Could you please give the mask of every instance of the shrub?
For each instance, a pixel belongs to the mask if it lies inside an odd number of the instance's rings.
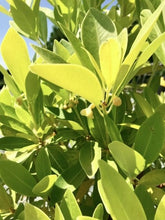
[[[165,148],[165,130],[164,126],[165,114],[165,97],[163,92],[160,93],[160,85],[164,86],[165,36],[164,29],[165,1],[160,1],[118,0],[117,4],[109,9],[109,4],[102,8],[103,0],[82,0],[59,1],[48,0],[55,10],[41,8],[39,0],[28,1],[18,0],[10,0],[10,15],[13,19],[1,45],[1,53],[11,75],[1,66],[0,71],[3,73],[5,84],[0,92],[0,128],[2,135],[0,142],[1,155],[0,160],[0,219],[41,220],[53,219],[58,220],[133,220],[165,220],[164,208],[165,204],[164,188],[165,176],[164,164]],[[60,30],[66,38],[59,41],[54,40],[53,51],[47,50],[47,18],[51,20]],[[25,41],[22,35],[35,41],[32,47],[36,53],[34,60],[30,60]],[[1,6],[0,11],[9,13]]]

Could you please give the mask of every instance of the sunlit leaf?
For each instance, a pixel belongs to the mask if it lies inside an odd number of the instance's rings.
[[[122,220],[133,220],[131,219],[137,220],[141,219],[142,220],[146,220],[146,217],[143,209],[141,204],[135,194],[126,182],[119,173],[118,173],[110,166],[105,162],[103,161],[99,161],[100,172],[101,174],[101,178],[98,183],[99,191],[102,200],[106,209],[106,211],[110,214],[113,219]]]
[[[97,62],[98,64],[99,62],[99,48],[104,41],[108,40],[108,39],[116,36],[116,30],[115,26],[108,16],[105,15],[99,11],[93,8],[91,8],[87,13],[83,21],[82,26],[82,40],[85,47],[93,56]]]
[[[144,121],[137,133],[135,140],[135,144],[134,149],[140,153],[146,160],[146,162],[147,164],[152,162],[157,158],[163,147],[164,141],[164,126],[162,118],[160,114],[158,113],[156,113]]]
[[[60,208],[64,216],[64,218],[68,220],[77,219],[77,217],[82,215],[81,211],[77,202],[73,194],[70,190],[67,190],[65,193],[61,202]]]
[[[27,139],[19,137],[1,137],[0,140],[0,149],[3,150],[10,150],[8,149],[12,150],[20,148],[34,144],[35,143]]]
[[[0,175],[4,182],[12,189],[19,193],[24,195],[33,196],[32,190],[36,182],[34,178],[22,165],[12,161],[6,160],[1,160],[0,163]]]
[[[80,159],[80,163],[82,167],[86,173],[89,178],[95,177],[94,176],[97,171],[98,167],[98,160],[101,159],[101,148],[99,147],[97,142],[85,142],[81,147],[79,159]]]
[[[96,76],[90,71],[88,69],[78,65],[66,64],[61,65],[59,64],[41,64],[43,65],[37,64],[39,65],[31,65],[30,67],[31,71],[37,74],[41,77],[51,82],[72,92],[85,98],[89,101],[93,103],[97,106],[100,104],[101,100],[103,100],[103,92],[100,84]]]
[[[165,211],[164,213],[165,207],[165,195],[164,195],[161,200],[157,208],[154,220],[161,220],[165,218]]]
[[[58,204],[56,202],[55,207],[55,216],[54,220],[65,220],[60,208]]]
[[[10,28],[5,36],[1,45],[1,50],[2,56],[13,77],[15,81],[19,86],[21,90],[25,91],[25,79],[29,71],[30,60],[25,42],[19,34],[12,28]],[[14,53],[14,57],[13,55]]]
[[[26,202],[25,207],[24,213],[25,217],[24,219],[27,220],[31,219],[32,220],[42,220],[40,219],[45,220],[50,220],[50,218],[40,209],[39,208],[28,203],[27,204]]]
[[[55,182],[57,178],[57,176],[55,175],[49,175],[47,176],[46,176],[37,183],[33,188],[32,192],[37,195],[40,196],[47,196],[49,193]]]
[[[113,157],[117,163],[126,175],[133,179],[134,178],[141,172],[144,170],[145,166],[145,160],[138,152],[124,144],[122,142],[114,141],[108,146],[111,153]]]
[[[100,64],[102,73],[106,83],[108,90],[112,89],[113,86],[117,77],[120,68],[121,58],[121,46],[117,39],[113,38],[111,38],[106,42],[104,42],[101,46],[99,50]]]

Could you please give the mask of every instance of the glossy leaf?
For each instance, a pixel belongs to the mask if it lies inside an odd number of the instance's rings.
[[[108,40],[108,39],[116,36],[117,35],[115,26],[108,16],[105,15],[97,10],[93,8],[91,8],[87,13],[83,21],[82,26],[82,40],[85,47],[93,56],[97,62],[98,64],[99,62],[99,48],[104,41]]]
[[[103,101],[103,92],[100,84],[96,76],[90,71],[88,69],[78,65],[66,64],[61,65],[59,64],[44,64],[38,65],[40,64],[36,65],[31,65],[30,70],[31,68],[31,71],[37,74],[41,77],[51,82],[72,92],[85,98],[92,103],[94,103],[97,107],[100,103],[102,99]]]
[[[12,128],[20,132],[26,133],[29,134],[33,134],[30,128],[29,128],[23,123],[11,117],[3,115],[0,115],[0,122],[5,125],[10,127],[11,128]]]
[[[58,204],[56,202],[55,207],[55,216],[54,220],[65,220],[60,208]]]
[[[109,40],[105,42],[100,46],[99,53],[101,70],[107,86],[109,92],[112,89],[118,74],[120,68],[121,58],[121,46],[117,39],[113,38],[110,38]]]
[[[58,187],[62,189],[71,189],[69,190],[73,191],[78,188],[84,179],[85,179],[86,175],[82,168],[81,169],[81,165],[78,163],[77,163],[73,165],[67,169],[62,173],[63,174],[59,176],[55,184]]]
[[[63,152],[55,145],[49,145],[47,146],[50,162],[51,162],[51,166],[60,173],[61,173],[68,168],[68,164]]]
[[[98,160],[102,159],[101,158],[101,148],[99,147],[97,142],[85,142],[81,147],[79,159],[80,159],[80,163],[82,167],[86,173],[89,178],[95,177],[94,176],[97,171],[98,167]]]
[[[12,93],[14,97],[19,97],[21,93],[18,88],[18,87],[15,82],[12,76],[8,74],[8,72],[4,69],[6,68],[3,68],[0,64],[0,70],[4,77],[4,80],[11,93]]]
[[[100,195],[105,207],[107,212],[110,214],[113,219],[122,220],[133,220],[131,219],[137,220],[141,219],[142,220],[146,220],[146,217],[143,209],[138,199],[135,194],[126,182],[119,173],[118,173],[110,166],[105,162],[103,161],[99,161],[99,165],[101,176],[101,178],[98,183],[99,191]]]
[[[99,220],[103,220],[104,216],[104,208],[102,203],[99,203],[96,207],[93,213],[93,217],[99,219]]]
[[[43,196],[44,197],[48,195],[55,182],[57,178],[57,176],[55,175],[49,175],[47,176],[46,176],[42,179],[34,186],[32,192],[33,190],[33,193],[39,196]]]
[[[0,149],[3,150],[12,150],[21,148],[27,146],[34,144],[35,143],[27,139],[19,137],[1,137],[0,140]]]
[[[71,32],[64,26],[60,24],[61,29],[62,29],[65,34],[67,38],[71,44],[81,63],[84,67],[86,67],[92,71],[94,71],[94,69],[88,57],[88,55],[83,48],[83,46],[80,40]]]
[[[70,190],[67,190],[65,193],[61,202],[60,208],[63,214],[65,219],[70,220],[76,220],[78,216],[81,216],[82,214],[78,204],[73,194]]]
[[[38,179],[40,180],[44,177],[50,174],[51,174],[51,167],[48,155],[45,149],[44,148],[40,149],[40,150],[38,154],[35,162],[35,166],[37,174]]]
[[[40,11],[39,14],[39,33],[41,38],[44,43],[48,42],[47,41],[47,20],[46,16],[44,12]]]
[[[152,162],[157,158],[163,147],[164,139],[164,126],[162,118],[160,114],[158,113],[156,113],[144,121],[137,133],[135,140],[135,145],[134,149],[140,153],[146,160],[146,162],[147,164]]]
[[[123,61],[127,48],[128,42],[128,32],[126,28],[124,28],[120,33],[118,36],[118,39],[121,45],[121,61]]]
[[[36,183],[35,179],[31,175],[22,165],[12,161],[8,160],[1,160],[0,163],[0,175],[4,182],[12,189],[21,194],[29,196],[33,196],[32,190],[34,186]]]
[[[157,49],[155,53],[160,61],[161,61],[162,64],[165,65],[165,52],[164,54],[165,47],[165,43],[163,42],[162,42],[158,49]],[[150,41],[154,41],[156,39],[162,34],[158,24],[157,22],[154,27],[149,36]],[[143,26],[144,24],[149,17],[152,16],[152,12],[150,10],[146,9],[142,11],[141,14],[141,22]]]
[[[36,25],[35,20],[35,15],[31,9],[24,1],[20,0],[10,0],[10,8],[12,16],[14,20],[14,21],[19,28],[27,34],[33,39],[35,39],[37,38],[37,34],[35,28]]]
[[[31,219],[32,220],[42,220],[40,219],[45,220],[50,220],[50,218],[40,209],[35,206],[32,205],[28,203],[26,203],[25,206],[24,215],[24,219],[27,220]]]
[[[7,212],[8,212],[14,208],[12,197],[6,192],[5,188],[1,185],[0,186],[0,213]]]
[[[113,157],[124,173],[132,179],[136,177],[139,173],[143,171],[145,167],[145,160],[138,152],[124,144],[122,142],[114,141],[108,146],[111,153]]]
[[[61,44],[63,43],[61,43],[56,40],[54,40],[54,44],[53,49],[54,52],[65,60],[65,61],[69,58],[70,54],[68,50]]]
[[[151,170],[151,171],[146,173],[139,181],[138,184],[141,185],[141,184],[147,186],[157,186],[165,182],[165,169],[153,169],[155,170]]]
[[[147,48],[144,49],[138,60],[136,64],[135,69],[139,67],[147,61],[155,51],[158,51],[157,54],[160,54],[159,57],[161,54],[161,51],[160,53],[158,49],[160,46],[165,40],[165,33],[163,33],[161,34],[148,45]]]
[[[44,60],[45,61],[48,63],[66,63],[65,60],[64,60],[59,56],[51,51],[44,48],[39,47],[35,45],[32,45],[32,47],[36,52],[37,53],[41,56]]]
[[[165,211],[164,213],[165,207],[165,195],[164,195],[161,200],[157,208],[154,220],[161,220],[165,218]]]
[[[145,212],[147,219],[152,220],[154,219],[155,211],[156,211],[154,207],[155,205],[150,194],[149,194],[147,190],[148,190],[146,186],[144,185],[138,185],[140,186],[136,187],[135,192],[141,203]]]
[[[127,56],[123,62],[118,75],[117,81],[116,81],[114,90],[120,92],[124,87],[131,79],[133,77],[132,72],[132,70],[129,74],[129,72],[139,53],[143,47],[145,42],[152,30],[161,12],[165,5],[165,4],[164,0],[160,5],[150,17],[141,29],[136,38]]]
[[[152,107],[145,98],[140,95],[135,93],[134,96],[135,100],[140,107],[143,112],[146,116],[146,117],[150,117],[153,113],[153,111]]]
[[[1,50],[2,56],[15,81],[22,91],[25,91],[25,79],[29,71],[30,60],[25,42],[19,34],[12,28],[10,28],[5,36],[1,45]],[[14,53],[14,57],[13,55]]]
[[[114,121],[107,115],[105,115],[104,118],[106,125],[107,131],[112,142],[113,141],[121,141],[122,143],[122,138],[118,128]]]

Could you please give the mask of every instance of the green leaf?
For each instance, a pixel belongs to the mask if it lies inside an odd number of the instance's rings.
[[[121,46],[117,39],[113,38],[110,38],[110,39],[102,44],[99,49],[100,64],[103,77],[104,77],[105,81],[108,91],[110,91],[113,87],[119,72],[121,61]]]
[[[118,36],[118,39],[121,45],[121,61],[123,61],[127,48],[128,42],[128,33],[127,28],[124,28],[120,33]]]
[[[71,32],[65,27],[63,25],[59,24],[61,28],[65,34],[67,38],[70,42],[79,59],[80,60],[82,65],[85,67],[86,67],[92,71],[94,71],[94,69],[89,59],[88,55],[84,49],[83,50],[83,45],[82,45],[80,40]]]
[[[85,179],[86,175],[82,168],[81,167],[80,163],[77,163],[67,169],[62,173],[63,174],[59,176],[55,184],[58,187],[62,189],[71,189],[69,190],[73,191],[78,188],[84,179]]]
[[[11,128],[12,128],[20,132],[22,132],[28,134],[33,134],[30,128],[27,127],[24,123],[20,122],[17,120],[11,117],[3,115],[0,115],[0,122],[5,125],[10,127]]]
[[[165,43],[163,42],[162,42],[158,49],[157,49],[155,53],[160,61],[161,61],[162,64],[165,65],[165,52],[164,54],[165,47]],[[156,23],[149,36],[150,41],[152,42],[156,39],[162,34],[160,29],[158,23]],[[150,10],[146,9],[142,11],[141,14],[141,22],[143,26],[144,24],[151,15],[152,17],[152,12]]]
[[[136,93],[133,94],[135,100],[140,107],[143,112],[146,116],[147,117],[149,117],[154,113],[152,107],[144,97]]]
[[[72,192],[68,189],[65,193],[61,202],[60,208],[63,214],[65,219],[70,220],[76,220],[78,216],[81,216],[82,214],[78,204]]]
[[[80,162],[81,165],[84,170],[89,178],[95,177],[94,176],[98,169],[98,160],[102,159],[101,158],[101,148],[99,147],[97,142],[85,142],[81,147],[79,158]]]
[[[37,183],[33,188],[32,192],[37,195],[40,196],[44,196],[42,197],[48,196],[49,193],[55,182],[57,178],[57,176],[55,175],[49,175],[47,176],[46,176]]]
[[[157,186],[165,182],[165,169],[155,169],[153,170],[152,170],[144,175],[139,181],[138,184],[140,185],[142,184],[146,186]]]
[[[87,13],[83,21],[82,26],[82,40],[85,47],[93,56],[99,65],[99,48],[103,42],[109,39],[109,38],[116,37],[116,35],[117,35],[115,26],[108,16],[105,15],[101,12],[93,8],[91,8]]]
[[[114,121],[107,115],[105,115],[104,118],[107,130],[107,134],[108,133],[111,140],[112,141],[121,141],[122,143],[122,138],[118,128]]]
[[[11,75],[9,75],[7,71],[0,65],[0,70],[4,77],[5,84],[6,84],[10,91],[13,95],[14,97],[18,97],[22,94],[21,93],[18,88],[18,87],[15,82]]]
[[[156,113],[144,121],[137,133],[135,140],[135,144],[134,149],[140,153],[146,160],[146,164],[148,164],[156,160],[163,147],[164,141],[164,126],[162,118],[160,114],[158,113]]]
[[[165,211],[165,195],[164,195],[161,200],[157,208],[154,220],[163,220],[165,218],[165,214],[164,209]]]
[[[54,44],[53,49],[54,52],[65,60],[65,61],[69,58],[70,54],[68,50],[61,44],[63,43],[61,43],[56,40],[54,40]]]
[[[48,63],[66,63],[65,60],[64,60],[59,56],[53,52],[44,48],[39,47],[35,45],[31,45],[32,47],[36,52],[37,53]]]
[[[48,155],[45,149],[43,148],[40,149],[35,162],[35,166],[37,174],[38,179],[40,180],[44,177],[50,174],[51,174],[51,167]]]
[[[122,170],[126,175],[132,179],[136,177],[139,173],[143,171],[145,167],[145,161],[144,159],[138,152],[124,144],[120,142],[116,141],[114,141],[108,146],[111,153],[113,157]]]
[[[40,11],[39,14],[39,33],[40,37],[45,44],[47,41],[47,20],[46,16],[44,12]]]
[[[115,83],[115,86],[114,91],[119,93],[132,78],[133,77],[132,72],[132,71],[129,72],[138,55],[143,47],[145,42],[152,30],[161,12],[165,5],[165,4],[164,0],[160,5],[150,17],[143,26],[137,36],[131,48],[129,53],[122,64],[122,65],[119,72],[117,80]]]
[[[0,185],[0,213],[7,212],[8,212],[13,209],[14,209],[13,201],[11,197],[6,191],[2,185]]]
[[[25,80],[29,70],[30,61],[26,44],[22,37],[12,28],[9,28],[9,29],[2,42],[1,46],[1,50],[2,56],[15,81],[22,91],[25,91]],[[13,55],[14,53],[14,57]]]
[[[58,204],[56,202],[55,207],[55,216],[54,220],[65,220],[60,208]]]
[[[155,207],[155,205],[150,194],[147,191],[147,187],[144,185],[138,185],[140,186],[136,187],[135,192],[139,199],[142,205],[146,215],[147,219],[152,220],[154,219],[155,211],[154,205]]]
[[[3,137],[1,138],[0,139],[0,149],[3,150],[12,150],[20,148],[27,146],[32,145],[35,143],[27,139],[19,137]]]
[[[30,72],[29,72],[26,78],[25,84],[26,88],[26,95],[29,103],[31,103],[35,101],[39,93],[40,89],[40,81],[38,76],[37,75]]]
[[[31,65],[30,67],[31,71],[37,74],[41,77],[51,82],[72,92],[85,98],[92,103],[94,103],[97,107],[100,103],[102,99],[103,101],[103,92],[100,84],[96,76],[91,71],[84,67],[78,65],[70,64],[61,64],[63,65],[57,64],[39,64],[37,65]]]
[[[126,182],[119,173],[118,173],[110,166],[105,162],[103,161],[99,161],[99,164],[101,176],[101,181],[100,179],[98,183],[99,191],[100,195],[106,209],[113,219],[122,220],[133,220],[131,219],[137,220],[141,219],[142,220],[146,220],[146,217],[143,208],[135,194]]]
[[[33,220],[42,220],[40,219],[45,220],[50,220],[50,218],[40,209],[35,206],[32,205],[28,203],[26,203],[25,206],[25,211],[24,209],[25,216],[25,220],[30,220],[28,219]]]
[[[64,157],[64,153],[61,151],[62,150],[57,147],[59,146],[52,145],[48,145],[47,147],[50,160],[51,164],[51,166],[55,169],[60,173],[61,173],[68,168],[68,164],[66,158]]]
[[[31,175],[22,165],[12,161],[6,160],[1,160],[0,163],[0,175],[3,180],[10,188],[19,193],[25,195],[29,196],[33,196],[32,190],[34,186],[36,183],[35,179]]]
[[[24,1],[20,0],[10,0],[10,8],[13,19],[16,24],[22,31],[29,35],[29,37],[35,40],[36,38],[37,40],[36,26],[35,15],[31,9]]]
[[[96,207],[93,213],[93,217],[100,220],[103,220],[104,214],[104,208],[102,203],[99,203]]]
[[[152,40],[152,42],[144,49],[142,53],[139,57],[136,64],[135,69],[136,70],[138,68],[148,60],[152,55],[155,51],[157,51],[156,54],[160,53],[159,54],[158,59],[161,55],[162,56],[161,52],[158,51],[161,49],[158,49],[160,46],[165,40],[165,33],[163,33],[159,35],[156,39]]]

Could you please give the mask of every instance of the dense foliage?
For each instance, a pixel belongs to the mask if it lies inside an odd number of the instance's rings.
[[[0,219],[9,220],[65,220],[161,220],[165,219],[165,167],[165,94],[159,90],[165,86],[164,74],[165,56],[165,0],[119,0],[115,6],[109,8],[114,1],[103,7],[104,0],[47,0],[55,9],[40,8],[40,0],[6,0],[10,5],[10,12],[0,5],[0,11],[9,15],[13,19],[1,45],[1,54],[11,74],[0,65],[0,70],[4,77],[5,84],[0,92],[0,129],[1,133],[0,144]],[[62,32],[64,37],[60,40],[54,40],[52,51],[48,50],[47,35],[47,18]],[[32,39],[35,43],[31,45],[37,55],[30,61],[26,43],[22,36]]]

